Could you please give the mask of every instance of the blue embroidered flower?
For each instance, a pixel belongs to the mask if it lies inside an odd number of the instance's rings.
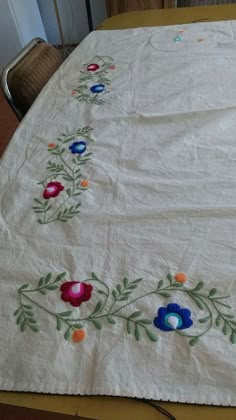
[[[96,84],[98,85],[93,85],[90,89],[91,92],[94,93],[100,93],[104,91],[105,89],[105,85],[103,84]]]
[[[69,149],[70,149],[72,154],[80,154],[80,155],[84,153],[86,149],[87,145],[86,147],[86,142],[82,141],[77,141],[79,142],[74,142],[70,147],[69,145]]]
[[[163,331],[170,331],[186,329],[192,326],[193,322],[191,318],[191,313],[189,309],[183,308],[181,309],[179,305],[175,303],[171,303],[166,307],[160,307],[158,311],[157,317],[153,321],[155,326]]]

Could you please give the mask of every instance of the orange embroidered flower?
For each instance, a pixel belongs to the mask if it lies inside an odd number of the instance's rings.
[[[78,343],[79,343],[85,339],[86,337],[86,332],[82,329],[78,329],[73,332],[72,338],[73,342]]]
[[[80,183],[81,187],[86,188],[89,186],[89,181],[84,179],[83,181],[82,179]]]
[[[183,283],[185,283],[187,280],[187,275],[184,273],[180,273],[182,272],[178,273],[175,275],[175,278],[176,282]]]
[[[48,146],[48,148],[54,148],[58,145],[54,143],[53,143],[49,143]]]

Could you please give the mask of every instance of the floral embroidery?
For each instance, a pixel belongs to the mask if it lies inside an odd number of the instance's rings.
[[[68,302],[73,306],[76,307],[80,306],[82,302],[84,302],[88,301],[91,297],[93,286],[89,284],[81,282],[73,281],[71,282],[67,282],[61,285],[60,290],[62,291],[61,298],[63,301]]]
[[[177,273],[174,277],[176,282],[183,283],[185,283],[187,281],[187,277],[185,273]]]
[[[176,36],[174,39],[175,42],[179,42],[182,41],[182,37],[180,36]]]
[[[107,88],[110,84],[111,71],[115,70],[115,66],[113,63],[113,58],[106,56],[100,56],[96,55],[91,61],[91,63],[84,64],[83,68],[80,72],[81,76],[79,80],[78,86],[72,90],[71,95],[81,102],[90,103],[98,105],[102,105],[106,103],[105,94],[109,93]]]
[[[85,330],[81,329],[78,329],[73,332],[72,338],[73,342],[78,343],[79,343],[85,339],[86,338],[86,334]]]
[[[69,134],[64,134],[57,139],[57,143],[48,143],[48,151],[55,160],[49,160],[47,166],[47,173],[43,180],[37,183],[43,188],[40,199],[35,197],[33,209],[35,213],[40,215],[38,222],[42,224],[52,223],[57,221],[66,222],[70,219],[79,214],[81,203],[75,201],[82,192],[87,189],[89,182],[84,178],[80,168],[85,165],[90,159],[92,154],[91,152],[85,153],[93,140],[91,137],[92,128],[87,126]],[[65,147],[67,143],[71,143],[68,148]],[[48,200],[53,197],[55,200]],[[69,207],[67,204],[70,202]]]
[[[43,193],[43,197],[46,199],[48,199],[52,197],[57,197],[60,193],[60,192],[64,190],[64,186],[59,182],[55,181],[53,182],[49,182],[46,187]]]
[[[203,336],[212,328],[221,328],[224,335],[228,335],[232,344],[236,344],[236,320],[230,310],[230,306],[224,301],[231,296],[221,296],[216,288],[203,291],[204,284],[201,280],[193,288],[186,288],[184,283],[176,281],[175,276],[168,274],[166,278],[159,280],[153,289],[131,297],[142,281],[141,277],[131,281],[126,277],[113,290],[93,272],[90,277],[82,282],[74,281],[65,281],[66,272],[59,274],[54,279],[51,273],[40,278],[36,287],[30,288],[29,284],[22,285],[18,290],[19,306],[15,312],[16,322],[22,332],[28,329],[34,332],[39,332],[38,322],[35,316],[35,311],[45,311],[56,323],[56,327],[58,331],[64,330],[64,339],[77,343],[81,342],[86,336],[84,325],[91,326],[100,331],[107,322],[113,329],[119,320],[126,324],[127,335],[133,335],[138,342],[144,334],[150,341],[154,342],[158,340],[156,329],[164,332],[171,331],[189,340],[190,347],[196,345]],[[182,308],[178,303],[172,303],[159,307],[157,316],[150,319],[137,308],[138,302],[148,296],[159,300],[168,299],[177,293],[179,300],[182,293],[189,298],[189,303],[204,313],[200,319],[191,320],[191,311],[187,308]],[[61,280],[63,283],[60,287],[62,300],[74,307],[79,306],[84,302],[88,310],[87,315],[79,316],[78,309],[56,312],[55,307],[46,306],[34,299],[34,295],[38,293],[42,295],[55,291],[57,300],[59,297],[58,290]],[[135,304],[136,310],[128,311]],[[192,334],[184,331],[191,328]]]
[[[170,331],[186,329],[192,326],[193,322],[190,317],[191,317],[191,313],[189,309],[181,309],[179,305],[174,303],[170,303],[166,308],[164,307],[159,308],[158,312],[158,316],[154,320],[154,325],[158,328],[164,331]]]
[[[103,84],[95,84],[97,85],[93,85],[90,89],[92,93],[100,93],[105,90],[105,85]]]
[[[70,149],[72,154],[80,154],[80,155],[84,153],[86,150],[86,142],[82,141],[77,141],[79,142],[74,142],[70,147],[69,145],[69,149]]]

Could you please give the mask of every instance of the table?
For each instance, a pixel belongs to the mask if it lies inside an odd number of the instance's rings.
[[[151,420],[164,419],[165,417],[143,402],[131,400],[125,398],[105,397],[58,396],[9,392],[0,392],[0,403],[16,405],[63,413],[71,414],[94,418],[102,420]],[[141,12],[132,12],[114,16],[106,20],[99,26],[98,30],[121,29],[144,26],[155,26],[192,23],[198,21],[214,21],[236,19],[236,3],[232,5],[174,9],[158,10],[149,10]],[[180,420],[196,420],[202,417],[205,420],[234,420],[236,417],[236,408],[228,408],[178,404],[170,403],[159,403]]]

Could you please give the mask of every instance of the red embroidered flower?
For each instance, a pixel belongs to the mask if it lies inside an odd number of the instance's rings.
[[[58,196],[63,189],[64,191],[64,187],[60,182],[54,181],[53,182],[49,182],[46,187],[43,193],[43,197],[46,199],[50,199],[49,198]]]
[[[115,65],[111,65],[109,68],[112,70],[116,69],[115,68]]]
[[[88,301],[91,298],[93,287],[92,285],[86,283],[75,281],[70,281],[72,282],[67,282],[61,285],[60,290],[62,291],[61,298],[63,301],[68,302],[73,306],[76,307],[80,306],[82,302]]]

